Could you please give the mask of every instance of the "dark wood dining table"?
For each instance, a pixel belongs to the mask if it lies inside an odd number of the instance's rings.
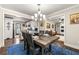
[[[33,39],[35,43],[41,47],[42,49],[42,55],[46,54],[44,53],[44,49],[50,45],[54,42],[60,38],[57,36],[38,36],[40,37],[36,38]]]

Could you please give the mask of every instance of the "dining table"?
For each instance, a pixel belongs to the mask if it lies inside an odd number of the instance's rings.
[[[45,48],[46,48],[54,42],[58,40],[60,38],[57,36],[38,36],[36,37],[35,38],[34,36],[33,41],[42,48],[42,55],[43,55],[46,53],[44,52]],[[51,47],[50,48],[51,50]]]

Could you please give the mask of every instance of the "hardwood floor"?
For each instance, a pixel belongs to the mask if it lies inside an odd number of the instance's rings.
[[[7,54],[7,50],[6,47],[1,47],[0,50],[0,55],[6,55]]]
[[[54,51],[58,53],[58,56],[60,54],[60,55],[70,55],[73,54],[74,55],[74,53],[73,52],[76,52],[79,53],[79,50],[64,45],[64,42],[63,41],[56,41],[56,42],[52,43],[52,53],[53,53],[53,51]],[[0,48],[0,55],[8,55],[8,49],[9,47],[2,47]],[[18,48],[23,49],[22,47],[21,48],[17,46],[16,47],[15,49],[18,49]],[[63,54],[61,54],[61,51],[63,52]],[[57,55],[57,54],[53,54],[53,55]],[[20,42],[23,43],[23,41]],[[11,51],[13,50],[13,47]],[[72,51],[71,53],[70,51]],[[67,54],[65,54],[67,52]],[[23,50],[21,51],[22,52]],[[61,51],[58,50],[61,50]],[[53,48],[55,48],[53,49]],[[62,50],[63,49],[63,51]],[[19,51],[20,52],[20,50]],[[75,54],[76,55],[76,53]],[[77,54],[77,55],[79,55]],[[11,46],[10,46],[11,47]],[[18,52],[17,53],[18,53]]]

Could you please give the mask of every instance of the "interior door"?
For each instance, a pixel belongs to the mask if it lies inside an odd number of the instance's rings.
[[[20,35],[20,37],[22,33],[21,32],[21,23],[17,22],[14,22],[14,28],[13,26],[14,30],[14,35],[12,36]]]

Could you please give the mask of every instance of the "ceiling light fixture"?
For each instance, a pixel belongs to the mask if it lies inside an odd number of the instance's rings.
[[[42,12],[40,6],[40,4],[37,4],[38,8],[37,14],[36,12],[32,17],[33,20],[37,21],[41,21],[46,19],[45,13],[44,15]]]

